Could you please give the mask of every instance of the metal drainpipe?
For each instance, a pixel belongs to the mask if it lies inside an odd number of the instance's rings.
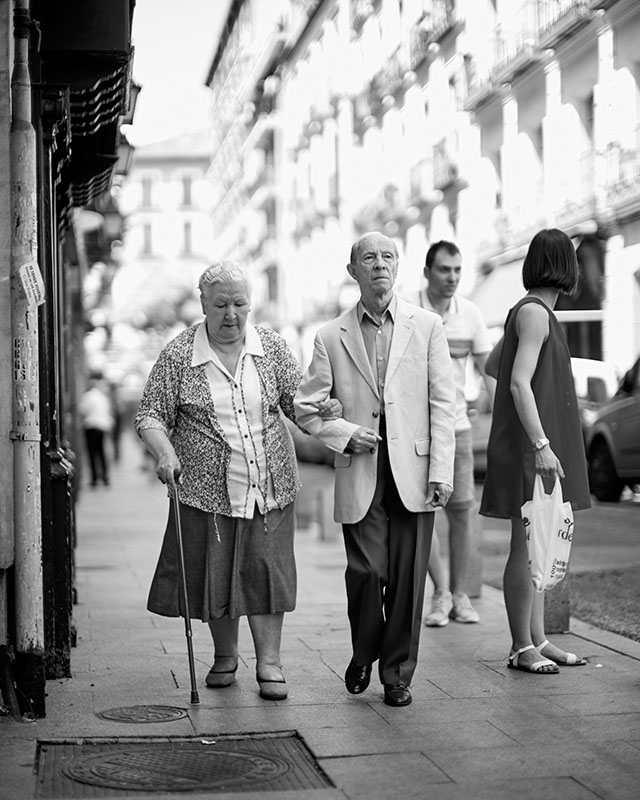
[[[11,284],[13,363],[13,438],[15,570],[16,656],[16,686],[21,709],[37,716],[44,716],[45,692],[40,461],[38,326],[38,308],[27,288],[30,276],[39,276],[37,245],[37,201],[36,138],[32,123],[31,86],[29,70],[29,50],[31,27],[29,0],[14,0],[14,67],[11,84],[12,95],[12,116],[10,140],[11,184]]]

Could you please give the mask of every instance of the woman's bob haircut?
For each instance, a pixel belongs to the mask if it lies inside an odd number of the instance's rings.
[[[200,276],[198,285],[201,296],[207,296],[216,284],[230,282],[241,282],[246,285],[248,293],[250,293],[251,285],[248,271],[233,260],[222,260],[211,265]]]
[[[524,287],[528,290],[536,288],[554,288],[565,294],[571,295],[577,290],[579,271],[575,249],[569,237],[559,229],[553,228],[540,230],[533,238],[529,246],[522,268],[522,278]]]

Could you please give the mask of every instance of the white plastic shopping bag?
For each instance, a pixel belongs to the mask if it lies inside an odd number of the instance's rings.
[[[550,494],[546,494],[542,478],[538,473],[534,479],[533,498],[522,505],[522,513],[529,557],[529,570],[536,591],[541,592],[558,584],[566,576],[573,534],[574,521],[571,504],[563,501],[561,483],[557,475],[553,490]]]

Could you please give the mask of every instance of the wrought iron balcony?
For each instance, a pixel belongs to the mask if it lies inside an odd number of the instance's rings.
[[[433,146],[433,185],[435,189],[441,190],[451,185],[457,180],[459,173],[458,161],[456,157],[457,149],[453,136],[446,136]]]
[[[409,60],[407,52],[403,47],[399,47],[384,67],[375,74],[369,85],[369,104],[374,114],[383,106],[385,98],[395,96],[415,80],[415,76],[409,68]]]
[[[431,46],[440,40],[456,26],[457,21],[455,13],[455,5],[453,0],[433,0],[431,11],[425,13],[421,20],[413,27],[410,33],[410,68],[415,69],[426,59],[430,52]]]
[[[518,13],[506,22],[498,25],[494,30],[494,60],[490,75],[493,82],[498,83],[510,81],[515,76],[524,70],[539,58],[538,42],[537,5],[536,0],[527,0]]]
[[[567,225],[583,218],[594,216],[596,209],[595,153],[594,149],[588,149],[579,154],[577,161],[567,165],[562,174],[559,187],[559,204],[556,210],[557,218],[563,225]]]
[[[640,126],[635,130],[635,143],[611,142],[605,153],[605,184],[607,205],[613,206],[630,201],[640,201]]]
[[[593,17],[590,0],[538,0],[537,14],[538,18],[538,43],[541,48],[549,48],[554,46],[563,39],[571,35],[578,29],[589,22]]]
[[[368,18],[374,13],[374,8],[373,3],[368,0],[351,0],[351,26],[354,31],[359,32]]]

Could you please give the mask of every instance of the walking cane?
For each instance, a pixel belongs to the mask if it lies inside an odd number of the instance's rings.
[[[192,640],[192,632],[190,618],[190,614],[184,557],[180,505],[178,487],[176,483],[174,491],[174,510],[176,522],[176,531],[178,546],[179,562],[183,596],[185,624],[185,630],[188,654],[191,686],[191,704],[199,704],[199,695],[196,686],[196,679],[194,658]]]

